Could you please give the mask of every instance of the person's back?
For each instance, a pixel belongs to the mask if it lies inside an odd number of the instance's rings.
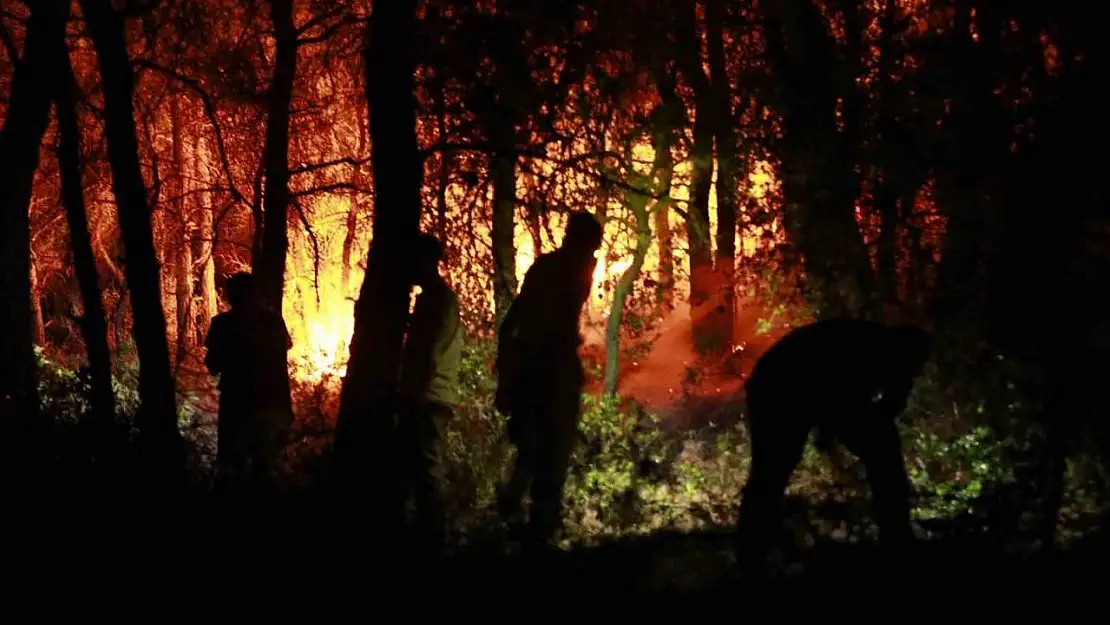
[[[280,393],[288,393],[287,352],[290,345],[290,338],[283,320],[278,314],[263,309],[241,311],[231,310],[218,315],[213,319],[208,340],[208,359],[212,372],[220,375],[219,388],[222,401],[228,401],[256,409],[274,408],[285,405]]]
[[[286,353],[291,346],[291,339],[281,315],[264,309],[259,303],[252,276],[241,272],[230,279],[227,290],[232,309],[213,318],[206,341],[207,354],[205,362],[211,374],[219,376],[218,452],[217,457],[221,489],[248,476],[250,481],[267,481],[283,435],[292,418]]]
[[[601,243],[602,231],[600,223],[586,212],[571,215],[562,247],[539,257],[527,273],[519,295],[514,301],[499,331],[497,409],[509,415],[509,438],[518,449],[513,474],[499,496],[499,506],[502,517],[511,522],[519,511],[525,491],[531,488],[532,504],[528,542],[529,547],[547,546],[560,524],[562,493],[577,428],[580,409],[580,396],[584,378],[577,350],[579,343],[579,317],[590,292],[596,252]]]
[[[834,439],[862,460],[867,470],[882,537],[899,545],[912,538],[908,503],[909,491],[895,418],[903,410],[914,380],[930,352],[929,338],[923,331],[910,327],[890,327],[861,320],[832,319],[797,328],[778,341],[759,360],[745,385],[747,405],[746,423],[751,441],[752,465],[744,491],[739,520],[739,546],[744,565],[760,567],[773,540],[776,523],[780,520],[782,499],[790,477],[801,458],[811,430],[818,429],[818,445],[831,452]]]
[[[462,356],[463,332],[459,317],[460,307],[458,298],[442,278],[436,277],[424,283],[410,319],[401,366],[400,388],[403,395],[449,406],[455,405],[457,401],[457,380]]]

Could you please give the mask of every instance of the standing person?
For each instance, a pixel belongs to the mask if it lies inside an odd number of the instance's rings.
[[[281,315],[263,307],[252,275],[241,271],[228,280],[226,292],[231,308],[213,319],[205,343],[207,350],[205,363],[210,373],[219,376],[219,394],[217,469],[217,490],[223,493],[255,492],[270,486],[281,444],[292,419],[289,409],[290,393],[286,354],[293,344]]]
[[[459,318],[459,299],[438,272],[443,249],[434,237],[422,233],[415,242],[414,284],[420,289],[406,333],[399,383],[400,409],[399,433],[405,492],[413,497],[416,508],[416,526],[423,543],[434,552],[440,551],[444,544],[445,515],[439,484],[444,426],[453,415],[453,408],[457,402],[457,381],[462,352],[463,332]]]
[[[526,274],[520,293],[511,306],[499,330],[497,408],[509,416],[509,437],[518,450],[512,476],[499,495],[499,511],[506,522],[513,522],[520,512],[523,495],[530,487],[532,504],[525,542],[527,548],[548,547],[561,525],[563,489],[577,431],[580,412],[580,398],[584,376],[577,350],[580,343],[579,320],[582,308],[589,296],[597,253],[602,241],[602,226],[590,213],[576,212],[570,215],[561,247],[538,258]]]

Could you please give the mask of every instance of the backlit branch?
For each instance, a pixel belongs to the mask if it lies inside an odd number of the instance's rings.
[[[341,165],[349,165],[353,167],[360,167],[370,162],[371,158],[370,156],[363,158],[359,158],[345,157],[329,161],[304,165],[289,169],[290,176],[317,171],[331,167]]]
[[[141,60],[135,62],[137,66],[164,74],[190,89],[201,99],[205,114],[212,126],[217,146],[217,151],[223,171],[227,180],[229,190],[233,198],[239,202],[246,203],[244,196],[238,191],[232,174],[221,127],[216,116],[216,109],[210,96],[197,81],[187,77],[172,69],[147,60]]]

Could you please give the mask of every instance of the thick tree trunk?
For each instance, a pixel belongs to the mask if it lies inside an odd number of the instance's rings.
[[[793,0],[786,4],[773,4],[761,7],[769,63],[783,93],[781,157],[783,164],[784,223],[796,250],[803,258],[807,296],[818,317],[855,316],[863,311],[873,283],[868,257],[853,213],[859,189],[854,160],[855,140],[850,132],[857,125],[845,123],[847,132],[838,130],[837,99],[841,95],[834,41],[824,18],[810,0]]]
[[[23,57],[15,69],[5,123],[0,133],[0,214],[0,298],[4,303],[0,317],[4,329],[0,336],[0,418],[16,416],[24,423],[34,423],[39,405],[32,331],[31,253],[29,211],[34,173],[38,167],[40,145],[48,123],[50,100],[48,81],[44,80],[51,48],[64,36],[65,14],[60,11],[60,2],[43,2],[36,5],[28,25]]]
[[[160,488],[168,481],[180,478],[183,465],[183,445],[176,421],[177,416],[166,334],[166,323],[160,299],[161,289],[152,230],[151,212],[139,162],[139,150],[132,103],[133,73],[127,51],[123,16],[113,8],[110,0],[82,0],[81,4],[96,51],[103,83],[105,106],[105,130],[112,173],[112,187],[116,200],[127,259],[125,271],[134,319],[134,331],[140,362],[139,392],[141,405],[138,420],[145,460],[148,464],[147,477]]]
[[[342,491],[375,492],[371,481],[387,477],[391,435],[391,400],[395,389],[409,303],[410,284],[405,270],[410,264],[411,239],[419,233],[421,200],[422,166],[417,144],[414,81],[416,0],[396,0],[376,6],[367,26],[365,52],[366,85],[373,156],[375,207],[372,246],[368,254],[367,269],[355,310],[355,322],[346,377],[343,384],[336,434],[334,477]],[[355,504],[365,509],[364,500]]]
[[[59,40],[56,47],[57,84],[55,94],[55,104],[60,140],[58,152],[62,199],[66,215],[75,270],[83,302],[81,329],[87,352],[91,381],[91,404],[94,417],[98,422],[106,424],[114,422],[116,411],[111,375],[111,354],[108,341],[108,331],[96,264],[88,227],[88,217],[83,193],[80,128],[76,112],[76,84],[67,48],[63,40]]]
[[[280,313],[282,309],[285,268],[288,244],[287,215],[289,200],[289,172],[288,155],[290,131],[290,109],[297,66],[297,45],[293,11],[293,0],[271,0],[270,5],[276,49],[274,73],[267,97],[267,123],[264,156],[265,168],[262,258],[256,264],[260,291],[268,306]]]

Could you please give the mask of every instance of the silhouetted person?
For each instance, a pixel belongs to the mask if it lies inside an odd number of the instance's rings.
[[[289,382],[287,368],[287,352],[293,344],[281,315],[263,308],[253,277],[248,273],[237,273],[229,279],[226,290],[231,309],[213,318],[206,341],[206,366],[212,375],[219,375],[220,399],[218,421],[217,488],[220,492],[256,492],[270,487],[275,463],[292,416],[289,412]]]
[[[403,352],[399,387],[400,405],[400,457],[403,469],[402,481],[408,494],[412,495],[416,509],[416,525],[421,538],[430,549],[440,550],[444,543],[444,511],[438,480],[442,459],[443,428],[453,415],[453,408],[457,401],[457,381],[463,342],[463,331],[459,318],[459,299],[438,273],[443,250],[438,241],[430,235],[420,235],[415,244],[414,284],[420,289],[408,326]]]
[[[580,342],[579,319],[583,305],[589,297],[596,260],[595,255],[602,241],[602,227],[589,213],[572,213],[569,219],[562,247],[540,256],[527,273],[519,294],[511,306],[499,330],[497,409],[509,416],[509,437],[518,450],[512,475],[499,496],[500,513],[506,521],[512,522],[520,512],[523,495],[531,487],[531,511],[526,539],[528,548],[548,545],[560,527],[563,489],[578,426],[581,392],[584,376],[577,349]]]
[[[834,319],[803,326],[788,333],[760,358],[745,385],[748,410],[747,421],[753,461],[739,512],[738,553],[742,567],[761,570],[781,527],[783,498],[791,476],[800,460],[811,430],[818,429],[818,444],[826,448],[837,440],[865,464],[882,540],[900,546],[913,540],[909,502],[910,492],[895,418],[903,411],[915,378],[930,354],[930,342],[924,331],[909,327],[890,327],[861,320]]]

